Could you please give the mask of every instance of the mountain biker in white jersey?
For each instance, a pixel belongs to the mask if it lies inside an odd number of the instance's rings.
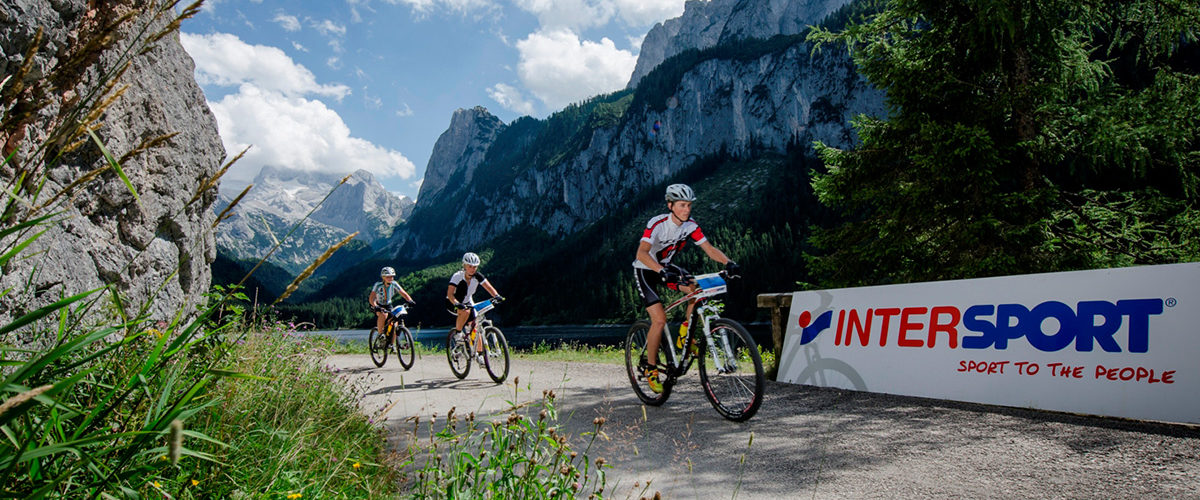
[[[394,280],[395,272],[392,267],[383,267],[380,272],[381,280],[373,285],[369,296],[369,301],[372,310],[376,312],[377,318],[377,331],[383,334],[388,309],[396,299],[398,295],[403,296],[406,305],[410,307],[415,304],[410,295]],[[394,341],[394,332],[389,332],[389,342]]]
[[[666,324],[666,315],[662,301],[655,289],[664,284],[670,289],[690,293],[694,287],[681,282],[687,271],[669,262],[672,258],[685,244],[689,239],[702,249],[709,258],[724,265],[729,274],[736,274],[739,266],[708,241],[697,224],[690,216],[695,196],[692,188],[683,184],[674,184],[667,187],[665,197],[669,213],[650,218],[643,232],[633,264],[635,277],[635,287],[645,306],[651,322],[647,338],[646,357],[640,360],[640,368],[646,377],[651,390],[657,393],[662,391],[657,368],[650,360],[656,360],[663,330]],[[687,308],[685,319],[691,319],[695,303],[691,301]]]
[[[499,303],[504,300],[483,274],[477,271],[482,262],[478,255],[469,251],[462,256],[462,269],[456,272],[450,279],[446,295],[452,314],[456,314],[456,325],[452,333],[461,331],[469,320],[474,319],[475,313],[473,296],[480,285],[494,297],[494,303]],[[475,350],[481,365],[483,348],[482,341],[482,335],[476,336]]]

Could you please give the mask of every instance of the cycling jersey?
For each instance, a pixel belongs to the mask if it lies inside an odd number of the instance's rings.
[[[469,305],[474,304],[472,296],[477,289],[478,285],[486,281],[486,279],[483,274],[477,271],[468,282],[464,271],[460,270],[450,278],[449,284],[455,286],[454,298],[458,301]]]
[[[401,286],[394,280],[390,283],[389,287],[382,282],[378,282],[372,286],[372,291],[376,296],[376,304],[386,306],[391,305],[394,299],[401,296]]]
[[[688,239],[691,239],[697,246],[707,241],[698,224],[690,218],[682,224],[677,225],[672,219],[672,215],[668,213],[651,218],[644,229],[641,241],[650,243],[650,255],[661,265],[669,264],[676,252],[682,249]],[[632,266],[642,269],[650,268],[635,258]]]

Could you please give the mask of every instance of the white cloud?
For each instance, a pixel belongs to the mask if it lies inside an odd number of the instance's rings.
[[[411,108],[407,103],[401,103],[399,108],[396,110],[395,115],[399,117],[406,117],[413,116],[414,112]]]
[[[607,24],[614,14],[615,6],[611,1],[579,0],[514,0],[516,6],[533,14],[537,17],[543,30],[562,28],[580,29],[595,26],[601,26]]]
[[[326,19],[319,22],[312,22],[312,27],[322,34],[328,37],[331,36],[344,36],[346,32],[346,26],[335,23],[330,20]]]
[[[288,15],[279,11],[273,19],[273,21],[280,25],[285,31],[294,32],[301,30],[301,25],[299,20],[296,16]]]
[[[613,0],[620,17],[627,25],[635,27],[649,26],[682,15],[684,11],[685,0]]]
[[[317,83],[314,75],[307,68],[295,62],[281,50],[275,47],[247,44],[234,35],[221,33],[207,35],[181,34],[181,43],[196,62],[196,80],[202,85],[232,86],[250,83],[264,90],[277,92],[289,96],[313,94],[341,99],[350,93],[350,88],[341,84],[323,85]]]
[[[326,65],[332,69],[340,69],[342,65],[340,59],[336,56],[331,56],[326,61]]]
[[[308,49],[298,42],[293,41],[292,44],[293,48],[298,51],[303,52],[308,52]]]
[[[569,30],[563,29],[533,33],[516,44],[520,57],[518,65],[518,74],[524,86],[551,109],[556,110],[574,102],[578,102],[597,95],[611,92],[624,88],[630,77],[636,64],[637,56],[628,51],[617,49],[610,39],[604,38],[597,42],[581,40]]]
[[[237,152],[252,144],[247,154],[232,167],[225,177],[233,184],[249,183],[263,166],[268,165],[296,170],[347,173],[360,169],[369,171],[379,177],[398,176],[406,180],[415,174],[415,165],[402,154],[350,135],[350,130],[338,114],[321,102],[261,89],[252,84],[243,84],[236,94],[229,94],[219,101],[208,103],[217,120],[226,151]]]
[[[534,107],[532,103],[526,99],[519,89],[503,83],[499,83],[487,89],[487,92],[490,97],[506,109],[525,115],[532,115],[534,112]]]
[[[422,15],[427,15],[437,9],[442,9],[463,14],[480,14],[500,9],[495,1],[491,0],[385,0],[387,3],[395,5],[406,5],[412,8],[415,13]]]

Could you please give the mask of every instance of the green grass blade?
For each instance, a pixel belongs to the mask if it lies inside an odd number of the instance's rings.
[[[141,201],[139,195],[117,160],[115,159],[92,129],[88,128],[87,132],[97,146],[98,146],[110,165],[122,180],[134,197],[139,206],[141,206]]]
[[[6,335],[10,332],[25,326],[38,320],[46,316],[55,311],[80,300],[102,289],[102,287],[62,299],[56,302],[28,313],[6,325],[0,328],[0,336]]]

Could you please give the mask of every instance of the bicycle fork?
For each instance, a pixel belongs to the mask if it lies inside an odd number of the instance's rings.
[[[706,345],[710,348],[706,350],[718,372],[722,374],[736,372],[737,368],[735,357],[727,335],[714,335],[711,323],[720,318],[717,308],[709,304],[704,304],[699,307],[698,315],[701,319]],[[722,363],[717,353],[721,353],[726,361]]]

